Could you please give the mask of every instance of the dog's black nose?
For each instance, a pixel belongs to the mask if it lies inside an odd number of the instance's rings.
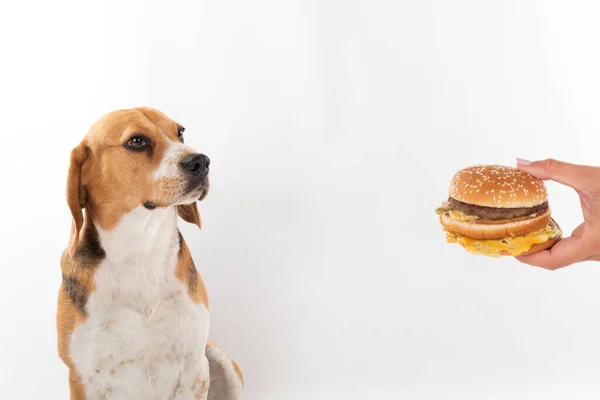
[[[184,158],[181,162],[181,166],[187,171],[194,175],[198,176],[207,175],[210,163],[210,159],[206,155],[202,154],[193,154]]]

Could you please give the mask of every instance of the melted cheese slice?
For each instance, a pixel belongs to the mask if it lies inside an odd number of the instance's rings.
[[[448,243],[458,243],[468,251],[473,254],[478,254],[493,257],[500,257],[502,252],[506,252],[513,256],[516,256],[529,250],[535,244],[543,243],[561,234],[561,232],[557,229],[548,226],[544,229],[524,236],[514,237],[508,237],[504,239],[494,240],[473,239],[456,233],[446,231],[446,239]]]
[[[441,215],[446,213],[454,220],[464,222],[472,222],[479,219],[479,217],[471,215],[468,215],[460,211],[456,210],[451,210],[448,202],[443,202],[441,206],[436,209],[436,214]]]
[[[448,213],[451,219],[458,221],[465,222],[472,222],[479,219],[479,217],[471,215],[468,215],[460,211],[454,210],[449,210]]]

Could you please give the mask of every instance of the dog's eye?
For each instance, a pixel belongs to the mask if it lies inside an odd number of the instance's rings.
[[[132,150],[138,151],[146,149],[149,146],[150,142],[146,137],[139,135],[138,135],[129,139],[126,146]]]
[[[181,142],[185,141],[184,140],[184,136],[183,134],[185,130],[186,129],[182,127],[178,129],[178,137]]]

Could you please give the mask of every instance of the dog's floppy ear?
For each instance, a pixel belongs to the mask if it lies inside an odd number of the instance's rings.
[[[197,204],[197,202],[193,202],[193,203],[181,205],[178,205],[177,208],[178,215],[185,221],[196,225],[200,228],[202,228],[202,223]]]
[[[71,244],[72,248],[76,248],[79,241],[79,233],[83,225],[83,217],[82,210],[85,206],[87,201],[87,194],[85,189],[81,183],[81,173],[82,167],[88,156],[88,149],[83,142],[71,151],[70,165],[68,171],[66,194],[67,202],[73,217]]]

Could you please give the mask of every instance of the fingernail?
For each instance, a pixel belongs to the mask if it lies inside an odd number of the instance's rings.
[[[532,162],[528,160],[519,158],[517,158],[517,164],[524,165],[530,165]]]

